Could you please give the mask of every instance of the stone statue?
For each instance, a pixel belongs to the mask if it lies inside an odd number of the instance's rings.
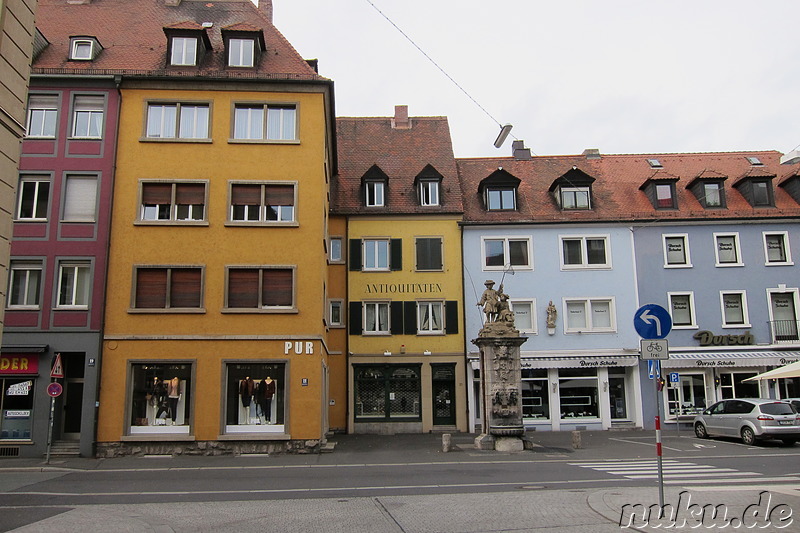
[[[548,305],[546,311],[546,325],[549,330],[555,328],[556,319],[558,314],[556,308],[551,300]]]
[[[505,295],[503,284],[500,284],[499,289],[497,292],[497,317],[496,321],[505,323],[508,325],[513,327],[514,323],[514,314],[510,309],[508,301],[509,297],[506,293]]]
[[[498,299],[498,292],[493,288],[494,284],[494,280],[486,280],[484,284],[486,288],[483,293],[480,300],[477,305],[482,307],[485,315],[485,323],[490,323],[495,321],[497,317],[499,300]]]

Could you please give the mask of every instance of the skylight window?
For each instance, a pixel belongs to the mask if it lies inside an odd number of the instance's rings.
[[[756,166],[762,166],[763,164],[759,158],[757,157],[752,156],[750,157],[746,157],[746,158],[751,165]]]
[[[658,159],[647,159],[648,164],[653,168],[663,168],[663,166]]]

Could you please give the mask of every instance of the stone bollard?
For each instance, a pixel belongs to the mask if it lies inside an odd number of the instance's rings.
[[[447,433],[443,434],[442,435],[442,451],[446,453],[450,451],[451,449],[451,434]]]
[[[582,447],[581,439],[581,435],[580,431],[574,430],[576,431],[572,431],[572,445],[573,449],[581,449]]]

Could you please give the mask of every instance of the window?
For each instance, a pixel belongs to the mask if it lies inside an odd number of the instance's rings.
[[[652,159],[647,159],[647,161],[651,168],[663,168],[663,166],[659,160],[654,158]]]
[[[255,50],[255,41],[251,39],[232,38],[228,40],[228,66],[239,67],[250,67],[254,66]]]
[[[761,207],[773,205],[772,198],[771,183],[770,181],[762,180],[757,181],[753,180],[751,185],[752,189],[752,196],[753,206],[759,206]]]
[[[76,96],[73,105],[73,114],[72,137],[81,138],[98,139],[102,137],[103,119],[105,100],[104,96]]]
[[[590,194],[590,187],[560,187],[560,204],[562,209],[568,210],[572,209],[579,210],[587,210],[591,209]]]
[[[671,268],[692,267],[691,263],[688,244],[688,234],[674,234],[672,235],[664,235],[663,240],[665,264],[665,268]]]
[[[171,37],[171,49],[170,64],[177,66],[191,66],[197,64],[197,43],[198,41],[196,37]]]
[[[365,193],[366,191],[365,205],[369,207],[381,207],[385,205],[385,183],[381,181],[367,181],[365,184]]]
[[[135,287],[133,308],[138,309],[198,309],[202,307],[202,269],[198,267],[137,267],[135,275]]]
[[[328,259],[330,263],[342,263],[344,260],[342,251],[343,241],[343,237],[329,237],[329,255]]]
[[[750,327],[746,303],[746,295],[745,291],[732,291],[728,292],[721,292],[720,295],[723,321],[722,322],[723,327]]]
[[[285,433],[285,400],[286,384],[285,363],[268,362],[244,363],[237,362],[226,364],[225,421],[225,434],[258,433]]]
[[[443,317],[443,302],[417,302],[417,334],[444,334]]]
[[[522,383],[522,412],[523,418],[537,420],[550,420],[549,386],[547,373],[547,369],[521,369]]]
[[[297,140],[296,119],[296,107],[292,105],[252,104],[237,104],[234,109],[234,121],[233,138],[237,140],[265,140],[270,141]]]
[[[131,373],[132,379],[130,405],[130,434],[183,434],[188,435],[191,422],[192,394],[193,394],[192,365],[187,363],[158,361],[154,362],[131,364]]]
[[[201,103],[149,103],[147,109],[146,138],[151,139],[209,139],[209,115],[210,108],[209,104]]]
[[[374,239],[365,239],[363,242],[363,270],[389,270],[389,240],[383,239],[376,240]]]
[[[329,300],[328,311],[328,325],[332,327],[340,327],[344,326],[343,307],[343,300],[339,299],[335,299]]]
[[[93,59],[93,47],[94,41],[89,39],[72,39],[72,45],[70,59],[75,60],[89,60]]]
[[[769,233],[763,232],[766,262],[765,265],[793,265],[790,252],[787,232],[775,232]]]
[[[560,237],[562,245],[562,269],[591,268],[610,268],[610,261],[607,254],[608,240],[608,236],[577,237],[564,236]]]
[[[516,329],[522,332],[531,333],[535,334],[537,332],[535,306],[535,300],[528,300],[510,299],[510,309],[514,314],[514,322]]]
[[[516,210],[516,190],[512,187],[487,187],[486,192],[486,200],[487,210]]]
[[[390,334],[389,316],[390,306],[389,302],[363,302],[363,318],[364,316],[363,331],[364,334]]]
[[[31,440],[34,404],[34,390],[35,379],[28,377],[0,376],[0,414],[0,440]]]
[[[379,420],[389,422],[421,421],[421,374],[419,365],[354,365],[354,386],[355,410],[354,417],[357,422],[361,420]]]
[[[294,308],[294,268],[253,268],[233,267],[228,269],[227,308],[232,309],[238,309],[289,310]]]
[[[482,243],[484,254],[484,270],[502,270],[509,266],[529,269],[533,269],[530,238],[524,238],[507,237],[503,238],[486,238],[482,239]]]
[[[96,218],[97,190],[98,179],[94,176],[68,175],[65,181],[64,206],[62,220],[65,222],[94,222]]]
[[[724,198],[723,194],[722,183],[716,182],[705,182],[702,187],[702,193],[701,204],[707,208],[713,208],[724,207],[723,198]]]
[[[21,176],[19,186],[19,197],[17,211],[17,220],[43,221],[47,220],[48,216],[50,180],[31,176]]]
[[[615,331],[615,324],[613,299],[607,298],[605,299],[573,299],[565,300],[566,316],[566,332],[570,333],[601,332],[611,332]]]
[[[40,303],[40,293],[42,270],[42,262],[17,261],[13,260],[10,263],[9,276],[8,303],[8,308],[24,308],[35,309],[39,307]]]
[[[442,248],[442,237],[418,237],[416,240],[416,271],[440,271],[443,269]]]
[[[675,208],[674,189],[674,184],[655,184],[656,203],[656,207],[662,209]]]
[[[741,259],[741,255],[739,247],[738,233],[734,234],[718,234],[714,234],[716,258],[716,266],[720,267],[725,266],[743,266]]]
[[[693,293],[690,292],[686,293],[668,293],[668,297],[670,306],[670,312],[674,328],[678,329],[682,327],[688,328],[692,328],[696,327],[694,307],[694,302]]]
[[[567,421],[576,419],[599,418],[598,385],[597,369],[563,368],[558,370],[559,378],[560,415],[561,419]]]
[[[190,222],[205,220],[206,184],[198,182],[143,182],[141,190],[141,204],[140,221],[148,221]]]
[[[719,385],[722,399],[743,398],[757,398],[761,396],[758,381],[743,381],[746,379],[755,376],[757,372],[721,372],[719,375]],[[725,413],[745,414],[752,411],[754,404],[748,402],[736,400],[738,401],[727,402]],[[733,403],[733,411],[731,409]]]
[[[421,180],[418,185],[419,191],[420,205],[425,206],[436,206],[440,205],[439,194],[439,186],[440,184],[438,180]]]
[[[58,105],[58,96],[54,95],[31,95],[28,100],[27,133],[27,137],[34,138],[55,138],[56,134]]]
[[[60,263],[59,268],[58,298],[57,307],[62,308],[79,308],[84,309],[88,308],[91,279],[90,274],[91,266],[88,261],[67,261]]]

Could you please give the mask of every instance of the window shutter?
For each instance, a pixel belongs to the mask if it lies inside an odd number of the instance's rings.
[[[445,301],[445,324],[446,334],[458,334],[459,330],[458,307],[458,301]]]
[[[349,267],[349,270],[354,271],[360,271],[362,268],[362,241],[359,239],[350,239]]]
[[[74,102],[74,111],[102,111],[104,107],[104,102],[105,100],[103,96],[87,96],[76,96]]]
[[[189,184],[176,184],[176,204],[186,205],[201,204],[205,204],[205,185],[201,183],[193,183]]]
[[[153,309],[166,308],[167,270],[163,268],[142,268],[136,270],[136,281],[135,308]]]
[[[63,220],[70,221],[91,222],[95,221],[97,181],[96,177],[88,176],[67,176]]]
[[[394,271],[402,270],[402,239],[391,239],[390,244],[390,269]]]
[[[175,308],[201,308],[201,269],[197,268],[172,268],[171,273],[170,296],[170,307]]]
[[[230,269],[228,275],[228,308],[258,308],[258,293],[259,271],[255,269]]]
[[[270,185],[265,188],[265,205],[286,206],[294,205],[294,186],[290,185]]]
[[[232,185],[231,194],[231,205],[261,205],[261,185]]]
[[[351,301],[349,304],[349,335],[362,335],[362,303],[359,301]]]
[[[142,204],[171,204],[172,184],[168,183],[146,183],[142,185]]]
[[[403,302],[399,301],[392,301],[390,304],[390,334],[395,335],[401,334],[404,332],[403,323]]]
[[[265,269],[263,272],[262,297],[262,304],[265,306],[284,306],[289,307],[293,305],[293,271],[290,269]]]
[[[404,333],[408,335],[413,335],[417,334],[417,303],[412,301],[413,302],[404,302]]]

